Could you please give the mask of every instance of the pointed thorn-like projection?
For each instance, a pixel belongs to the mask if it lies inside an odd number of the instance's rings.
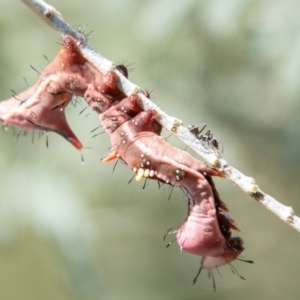
[[[113,160],[118,158],[120,157],[117,151],[116,150],[112,150],[112,152],[110,152],[107,156],[102,159],[103,162],[109,162],[113,161]]]
[[[76,81],[70,74],[75,71],[79,71],[79,65],[83,64],[85,61],[74,41],[70,38],[66,38],[55,60],[47,66],[41,74],[37,82],[34,86],[7,100],[0,103],[0,121],[5,125],[13,125],[28,130],[33,130],[52,131],[61,135],[77,149],[81,149],[82,145],[69,126],[65,116],[65,108],[71,100],[73,95],[71,87],[70,80]]]

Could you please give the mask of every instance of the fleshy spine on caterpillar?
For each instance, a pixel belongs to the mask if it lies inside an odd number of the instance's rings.
[[[4,126],[12,125],[28,130],[33,130],[52,131],[57,133],[62,136],[78,149],[82,149],[82,145],[69,126],[65,116],[65,108],[70,102],[73,95],[84,97],[88,104],[98,113],[105,111],[112,105],[123,99],[126,96],[117,88],[117,77],[115,72],[111,71],[104,75],[97,71],[82,55],[74,39],[68,37],[63,40],[62,46],[54,60],[44,69],[35,85],[23,92],[11,98],[0,103],[0,120]]]

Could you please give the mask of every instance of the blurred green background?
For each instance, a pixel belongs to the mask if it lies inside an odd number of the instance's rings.
[[[227,180],[216,180],[218,189],[230,209],[231,216],[238,222],[246,249],[241,258],[255,260],[254,266],[239,262],[235,266],[247,280],[243,281],[227,267],[220,268],[222,278],[214,271],[218,291],[213,293],[211,281],[203,271],[195,287],[190,284],[199,267],[200,258],[180,252],[176,243],[166,250],[162,239],[168,228],[180,225],[186,214],[186,200],[181,191],[176,189],[168,202],[169,188],[158,189],[156,182],[150,182],[143,192],[141,183],[127,184],[133,174],[120,162],[112,175],[113,164],[104,164],[99,160],[108,152],[109,140],[105,134],[91,140],[90,131],[100,124],[95,113],[85,117],[88,111],[78,114],[86,106],[82,100],[77,107],[69,106],[67,113],[70,124],[86,148],[82,151],[85,163],[81,166],[81,154],[59,136],[49,132],[49,149],[46,148],[45,135],[31,143],[31,132],[16,139],[12,129],[0,132],[0,299],[16,300],[81,299],[173,299],[299,299],[300,251],[299,233],[283,223]],[[188,0],[184,1],[164,0],[155,1],[121,0],[57,1],[48,2],[61,12],[66,21],[73,25],[88,25],[87,31],[94,30],[90,44],[106,57],[118,63],[134,64],[129,77],[136,84],[153,91],[152,99],[170,114],[181,118],[185,124],[198,124],[206,122],[216,137],[221,137],[224,144],[224,156],[233,166],[256,179],[261,188],[300,214],[299,190],[300,110],[300,2],[296,0],[280,1],[248,1],[244,0],[212,1]],[[1,0],[0,33],[0,100],[11,97],[11,89],[19,92],[26,88],[24,77],[32,85],[38,76],[29,66],[40,70],[47,64],[44,55],[53,60],[59,47],[59,37],[20,2]],[[170,142],[183,148],[175,139],[171,137]]]

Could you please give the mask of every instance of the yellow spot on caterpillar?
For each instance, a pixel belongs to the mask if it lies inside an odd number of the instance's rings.
[[[143,177],[144,173],[144,169],[140,168],[139,170],[138,168],[137,175],[135,177],[136,181],[140,181]]]
[[[149,176],[150,172],[149,168],[148,170],[147,168],[144,172],[144,177],[148,178],[147,177]]]

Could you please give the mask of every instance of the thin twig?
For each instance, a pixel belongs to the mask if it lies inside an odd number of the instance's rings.
[[[71,36],[76,39],[83,55],[90,63],[102,73],[104,74],[113,69],[117,74],[119,79],[118,86],[127,96],[133,93],[138,93],[142,99],[141,106],[144,110],[154,109],[158,114],[157,121],[173,134],[185,144],[197,153],[208,163],[219,170],[229,179],[238,185],[242,190],[262,204],[285,222],[300,232],[300,218],[294,214],[292,207],[288,207],[282,204],[270,196],[264,193],[258,186],[253,178],[246,176],[228,164],[215,149],[210,149],[203,144],[200,140],[195,139],[193,135],[183,125],[181,120],[168,115],[143,94],[140,87],[131,82],[120,73],[116,68],[116,64],[104,57],[96,51],[88,44],[84,35],[77,31],[64,21],[60,13],[52,6],[41,0],[20,0],[36,13],[53,29],[59,33],[62,37]]]

